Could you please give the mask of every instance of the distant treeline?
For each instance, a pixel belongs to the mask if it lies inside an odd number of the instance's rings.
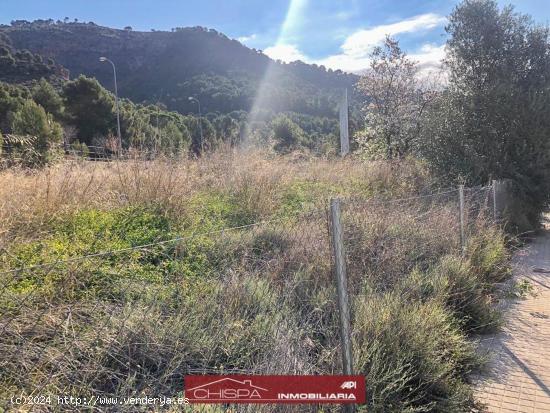
[[[28,165],[42,164],[56,158],[61,149],[75,149],[86,154],[88,146],[99,147],[112,152],[117,152],[118,146],[115,97],[94,79],[81,76],[74,80],[65,82],[59,90],[46,80],[42,79],[29,86],[0,83],[0,131],[4,136],[3,142],[4,156],[19,160]],[[203,151],[213,150],[221,145],[253,145],[272,146],[280,152],[301,148],[326,153],[333,151],[337,141],[338,125],[336,120],[290,112],[277,114],[269,111],[262,111],[256,115],[253,122],[249,122],[248,115],[245,111],[234,111],[227,114],[210,112],[204,116],[186,115],[167,110],[163,104],[137,104],[123,98],[120,102],[120,117],[122,149],[134,148],[151,153],[171,155],[199,154]]]

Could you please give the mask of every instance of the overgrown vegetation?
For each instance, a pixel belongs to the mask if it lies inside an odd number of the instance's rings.
[[[426,159],[432,170],[447,182],[465,182],[471,185],[485,184],[492,179],[510,180],[510,189],[518,203],[508,213],[509,229],[515,232],[527,231],[538,225],[549,202],[550,152],[549,142],[550,74],[550,32],[549,27],[535,24],[530,16],[515,12],[512,6],[500,8],[495,0],[465,0],[459,4],[449,16],[447,50],[443,71],[440,75],[449,78],[446,83],[435,87],[419,80],[418,73],[421,67],[403,53],[394,39],[387,38],[383,48],[376,48],[372,55],[371,69],[360,80],[357,87],[365,96],[366,129],[356,135],[360,148],[367,157],[401,158],[412,155]],[[438,76],[432,72],[419,77]]]
[[[2,364],[0,370],[0,396],[63,391],[69,395],[177,394],[187,371],[326,374],[339,372],[340,344],[326,209],[327,197],[341,196],[351,305],[355,371],[366,376],[368,402],[362,408],[369,412],[463,412],[477,409],[468,376],[482,366],[473,337],[499,329],[498,286],[510,277],[510,256],[503,230],[491,223],[487,187],[467,191],[466,245],[460,246],[455,190],[428,195],[443,186],[484,185],[491,179],[505,179],[518,195],[507,201],[507,228],[519,231],[535,226],[549,202],[549,30],[491,0],[463,0],[450,15],[448,27],[448,83],[434,89],[419,80],[419,68],[391,37],[373,51],[371,67],[357,83],[364,98],[365,129],[355,135],[356,156],[334,159],[337,138],[336,106],[341,86],[349,86],[355,77],[302,64],[271,63],[271,81],[259,92],[259,75],[270,60],[217,33],[199,28],[150,33],[111,30],[86,23],[16,21],[0,30],[5,47],[0,49],[0,65],[11,64],[16,48],[38,34],[66,30],[69,49],[79,47],[79,38],[100,38],[103,46],[123,37],[134,47],[165,43],[161,58],[179,68],[183,54],[173,53],[195,39],[229,47],[220,59],[230,65],[207,73],[202,55],[187,68],[183,80],[171,69],[150,83],[140,80],[150,72],[145,65],[135,70],[122,87],[141,104],[122,98],[120,108],[122,149],[117,139],[114,96],[93,79],[82,75],[71,81],[57,82],[36,78],[19,85],[0,83],[0,133],[2,156],[10,167],[0,171],[0,307]],[[94,146],[108,157],[123,150],[140,155],[110,162],[53,162],[72,150],[93,157]],[[18,56],[37,67],[36,74],[54,68],[29,54]],[[169,83],[174,91],[158,97],[152,89]],[[104,81],[103,65],[89,69]],[[254,90],[265,97],[252,109]],[[243,65],[256,75],[249,77],[235,69]],[[201,100],[205,116],[192,115]],[[516,294],[525,294],[529,286],[518,285]],[[82,61],[65,61],[80,68]]]
[[[124,37],[126,44],[144,46],[133,55],[147,55],[162,45],[162,56],[169,52],[167,76],[152,76],[146,64],[138,68],[126,66],[131,59],[121,59],[119,70],[127,83],[119,86],[140,105],[124,99],[122,106],[122,146],[153,154],[199,155],[221,146],[268,146],[283,154],[297,150],[329,155],[336,153],[338,132],[336,116],[341,89],[357,82],[354,96],[363,95],[364,129],[358,130],[358,104],[352,103],[351,130],[356,131],[353,146],[361,156],[371,159],[401,159],[411,156],[424,159],[441,181],[474,185],[485,184],[493,179],[508,180],[517,202],[516,207],[507,211],[510,230],[520,233],[535,227],[548,204],[550,164],[547,136],[549,132],[549,29],[534,23],[530,17],[515,12],[511,6],[500,8],[494,0],[464,0],[449,16],[447,51],[441,83],[434,82],[435,72],[427,72],[403,52],[395,39],[389,38],[372,52],[370,69],[360,78],[297,62],[290,64],[275,63],[256,51],[252,51],[214,31],[201,28],[176,28],[170,33],[161,32],[143,33],[108,29],[91,23],[46,20],[16,21],[0,29],[4,60],[26,45],[36,46],[35,53],[43,50],[31,40],[42,34],[52,41],[48,51],[70,66],[73,73],[84,73],[96,76],[105,84],[111,83],[110,71],[96,60],[105,50],[90,56],[91,50],[86,50],[87,62],[66,55],[66,51],[78,48],[83,38],[94,45],[96,40],[117,55],[125,55],[113,41]],[[0,123],[2,135],[18,135],[7,114],[19,111],[23,101],[31,98],[64,127],[65,148],[78,148],[84,153],[93,153],[81,145],[98,146],[107,154],[118,151],[112,95],[93,79],[79,77],[56,91],[43,79],[30,91],[6,85],[0,87]],[[221,61],[204,61],[202,53],[196,60],[173,51],[182,48],[187,50],[192,39],[216,50],[223,44],[231,51],[212,55]],[[14,160],[33,152],[39,153],[27,165],[55,158],[44,152],[45,132],[29,141],[42,147],[21,150],[18,145]],[[58,51],[56,34],[62,30],[65,47]],[[171,71],[182,64],[180,54],[190,66],[176,74]],[[4,158],[14,150],[5,137]],[[261,75],[269,67],[269,79],[260,84]],[[199,99],[205,116],[196,117]],[[246,71],[254,72],[254,76],[243,76]],[[185,79],[173,84],[184,73]],[[170,91],[157,96],[159,90]]]
[[[117,56],[116,61],[121,95],[137,102],[161,102],[170,109],[182,113],[197,113],[196,104],[188,100],[188,96],[196,96],[204,106],[204,113],[229,113],[235,111],[251,111],[258,87],[267,68],[271,65],[275,76],[268,87],[270,98],[262,109],[275,112],[287,111],[320,117],[335,117],[336,104],[340,97],[342,88],[352,86],[358,76],[300,62],[287,63],[273,61],[259,50],[251,49],[215,30],[202,27],[174,28],[171,32],[163,31],[144,32],[114,29],[97,25],[92,22],[44,20],[31,21],[15,20],[9,25],[0,26],[0,31],[16,49],[29,49],[36,53],[50,56],[74,73],[98,78],[103,85],[112,85],[112,69],[97,61],[99,56]]]
[[[58,65],[50,58],[44,59],[42,55],[38,53],[33,53],[26,49],[19,50],[12,47],[10,39],[4,33],[0,33],[0,80],[15,83],[25,83],[41,77],[47,78],[53,81],[57,81],[64,73],[64,69]]]
[[[2,139],[3,157],[11,164],[18,163],[28,166],[40,166],[56,158],[55,153],[78,151],[77,155],[115,154],[120,151],[116,134],[116,116],[114,96],[94,79],[82,76],[64,83],[62,89],[57,90],[43,78],[29,87],[0,83],[0,130],[2,134],[23,137],[28,136],[33,138],[15,146],[13,140]],[[318,123],[310,117],[296,114],[277,115],[263,113],[251,126],[245,112],[233,112],[229,114],[209,114],[200,118],[168,111],[161,105],[137,105],[128,100],[122,100],[120,110],[122,151],[135,151],[151,157],[162,155],[186,157],[216,150],[221,146],[270,146],[277,152],[284,153],[299,149],[320,154],[334,153],[337,126],[335,120],[323,119]],[[305,132],[300,125],[310,132]]]
[[[420,164],[396,165],[355,161],[296,160],[292,155],[270,159],[259,153],[218,153],[185,165],[173,160],[61,164],[30,175],[15,169],[1,171],[3,212],[1,268],[4,290],[0,304],[4,320],[11,320],[1,340],[7,352],[0,379],[2,395],[39,388],[48,393],[59,387],[73,395],[150,393],[172,395],[181,390],[181,375],[194,369],[315,374],[334,372],[339,363],[337,312],[325,213],[321,208],[330,194],[374,196],[403,196],[430,190],[430,182]],[[507,276],[507,256],[502,235],[477,220],[464,258],[459,251],[455,204],[416,205],[430,214],[420,221],[406,212],[410,209],[393,205],[391,214],[376,203],[366,211],[344,210],[350,281],[353,295],[355,370],[367,376],[368,411],[464,411],[475,404],[466,376],[481,365],[469,336],[499,326],[492,304],[493,286]],[[25,351],[9,357],[10,344],[23,340]],[[30,342],[20,334],[22,325],[30,334],[48,338]],[[34,356],[44,350],[43,363],[33,363]],[[11,194],[14,187],[20,188],[16,197]],[[417,177],[404,183],[403,176]],[[152,244],[136,250],[127,248]]]
[[[33,22],[17,20],[10,25],[0,25],[0,45],[15,50],[30,49],[39,56],[47,56],[64,65],[75,78],[81,74],[98,79],[108,89],[112,88],[112,67],[98,61],[99,56],[112,56],[117,66],[119,92],[121,96],[144,106],[155,105],[187,116],[198,115],[198,104],[188,97],[193,96],[200,101],[205,132],[212,123],[217,138],[205,136],[208,142],[207,148],[214,149],[216,141],[241,141],[246,130],[248,140],[256,141],[271,135],[270,122],[283,112],[304,130],[308,148],[316,150],[321,149],[318,141],[334,143],[338,133],[337,123],[338,105],[344,87],[351,89],[358,76],[300,62],[286,63],[273,61],[259,50],[250,49],[214,30],[201,27],[175,28],[171,31],[135,32],[131,30],[118,30],[99,26],[93,23],[46,20],[41,19]],[[257,107],[257,93],[261,86],[269,97]],[[259,116],[249,124],[248,115],[253,107]],[[7,77],[0,70],[0,80],[13,82],[18,80]],[[268,68],[270,72],[269,82],[262,81]],[[194,143],[198,138],[198,132],[190,131]],[[33,78],[48,77],[37,73]],[[97,135],[104,134],[106,130],[97,130]],[[197,146],[193,145],[193,153],[198,153]],[[131,144],[130,136],[123,134]],[[154,60],[157,66],[150,66]]]

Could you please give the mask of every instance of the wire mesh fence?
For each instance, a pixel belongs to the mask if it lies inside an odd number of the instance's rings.
[[[451,189],[428,195],[399,199],[373,199],[361,200],[353,199],[343,200],[342,219],[345,230],[344,240],[346,255],[345,260],[348,267],[347,275],[350,292],[357,294],[367,293],[373,289],[381,291],[391,290],[404,275],[416,270],[425,271],[446,254],[459,254],[469,239],[477,234],[480,228],[495,225],[495,220],[492,205],[492,186],[468,188],[463,189],[463,204],[461,213],[461,189]]]
[[[19,408],[9,404],[13,395],[52,395],[53,403],[25,405],[22,411],[65,411],[88,408],[98,411],[137,411],[136,405],[108,405],[107,398],[140,395],[159,397],[183,396],[183,381],[185,374],[342,374],[342,357],[353,363],[350,343],[355,340],[365,312],[359,310],[373,295],[400,288],[402,300],[415,293],[404,286],[403,275],[427,269],[445,254],[461,251],[461,232],[458,188],[433,194],[400,199],[342,199],[338,218],[323,209],[302,214],[228,229],[218,229],[102,252],[100,236],[95,251],[75,251],[75,255],[56,255],[56,246],[46,241],[25,246],[16,251],[5,250],[0,257],[0,396],[7,410]],[[491,187],[465,189],[463,229],[466,239],[475,235],[477,225],[491,225]],[[297,411],[297,407],[234,405],[233,411]],[[344,288],[351,295],[343,301],[334,277],[340,261],[347,271]],[[340,220],[342,249],[334,248],[335,218]],[[57,397],[74,397],[83,405],[65,404]],[[167,411],[172,406],[142,406],[142,410]],[[201,406],[191,411],[218,411],[216,407]],[[350,368],[361,374],[361,363],[354,363]],[[317,411],[315,406],[305,406],[299,411]],[[350,332],[343,328],[342,320],[348,321]],[[20,265],[31,257],[34,265]],[[348,334],[354,339],[341,345]]]
[[[335,258],[345,263],[349,307],[339,309],[348,319],[341,322],[349,325],[349,337],[341,336],[341,347],[348,345],[352,360],[352,373],[367,375],[367,410],[378,411],[415,409],[419,406],[434,406],[434,402],[445,392],[441,377],[456,375],[456,371],[446,363],[458,331],[467,335],[496,326],[499,321],[479,279],[470,262],[475,255],[471,250],[484,241],[476,238],[495,226],[492,187],[459,188],[401,199],[343,199],[340,218],[343,229],[342,244],[343,255]],[[456,352],[464,351],[462,362],[465,370],[474,368],[468,353],[473,354],[472,344],[468,342],[456,343]],[[442,409],[454,410],[450,405]]]
[[[368,200],[344,200],[342,212],[343,225],[345,229],[344,239],[348,268],[348,280],[351,292],[365,291],[369,287],[365,283],[376,284],[376,288],[385,289],[391,288],[402,275],[408,273],[417,266],[426,267],[444,252],[451,252],[460,247],[458,211],[458,190],[448,190],[437,194],[393,200],[372,199]]]
[[[120,149],[118,150],[108,148],[104,146],[99,146],[63,145],[59,144],[49,148],[49,157],[63,158],[67,161],[74,161],[78,162],[89,161],[104,162],[134,160],[150,160],[158,158],[177,157],[181,157],[182,153],[175,151],[160,151],[152,149],[147,151],[139,148]],[[30,165],[44,155],[32,147],[32,145],[12,144],[2,144],[0,147],[0,167],[7,167],[17,165]]]

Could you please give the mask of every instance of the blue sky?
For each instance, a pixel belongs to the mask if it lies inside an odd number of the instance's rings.
[[[347,71],[359,71],[368,65],[368,52],[387,34],[391,34],[398,39],[405,50],[423,65],[429,66],[435,64],[443,55],[445,16],[456,6],[457,0],[206,0],[0,0],[0,23],[7,23],[15,19],[33,20],[40,18],[62,19],[67,17],[118,28],[130,25],[136,30],[168,30],[173,27],[198,25],[213,28],[241,41],[248,46],[263,50],[272,57],[286,61],[301,60]],[[550,0],[512,0],[517,10],[532,15],[538,23],[548,24],[550,20]],[[499,0],[499,4],[506,4],[510,1]]]

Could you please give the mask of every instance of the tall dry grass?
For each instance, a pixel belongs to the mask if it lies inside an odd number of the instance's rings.
[[[380,193],[396,195],[418,191],[430,184],[426,171],[413,161],[396,164],[381,162],[366,163],[352,158],[331,160],[288,156],[284,157],[275,157],[263,152],[224,151],[214,153],[197,160],[181,159],[160,159],[149,161],[139,159],[109,162],[85,161],[73,161],[60,163],[38,170],[14,168],[0,171],[0,245],[13,238],[38,239],[51,222],[60,216],[78,210],[89,208],[107,209],[131,205],[159,205],[170,216],[182,215],[192,207],[189,202],[196,194],[213,191],[218,191],[236,196],[245,209],[253,211],[259,220],[274,214],[284,200],[286,190],[294,184],[304,182],[319,185],[307,191],[322,202],[330,195],[358,194],[364,196]]]

